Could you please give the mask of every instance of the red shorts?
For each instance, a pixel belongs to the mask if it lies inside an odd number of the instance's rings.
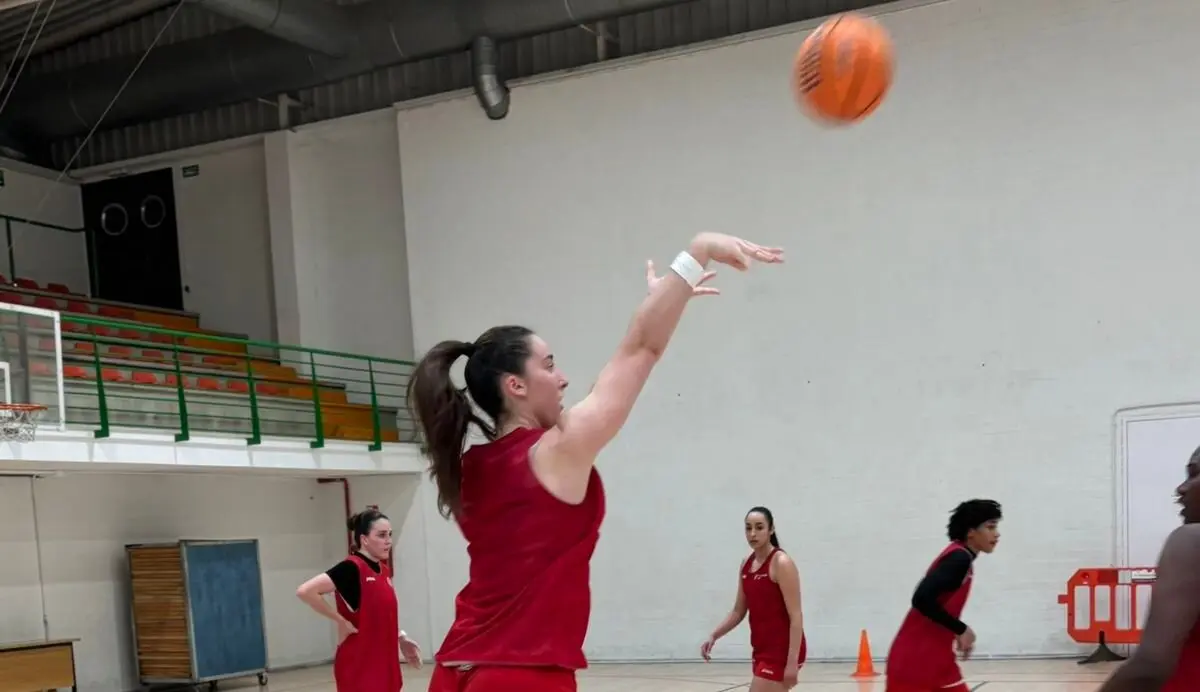
[[[887,680],[885,690],[885,692],[970,692],[970,689],[965,682],[947,687],[930,687],[916,686],[906,683],[900,683]]]
[[[759,678],[776,682],[782,682],[783,680],[786,664],[762,659],[754,659],[752,665],[753,677]]]
[[[510,666],[487,666],[464,669],[436,665],[429,684],[429,692],[577,692],[575,673],[571,670]]]

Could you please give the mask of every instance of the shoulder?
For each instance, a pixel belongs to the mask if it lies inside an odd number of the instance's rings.
[[[773,579],[778,582],[780,575],[798,575],[798,569],[793,559],[786,553],[781,550],[777,550],[771,558],[770,573]]]
[[[974,561],[974,557],[970,551],[964,547],[958,549],[948,549],[941,554],[934,562],[933,568],[940,571],[949,570],[965,573],[970,569]]]
[[[1200,543],[1200,524],[1185,524],[1173,530],[1165,542],[1160,562],[1183,563],[1200,567]]]
[[[328,572],[329,574],[338,573],[357,573],[362,562],[353,556],[350,556],[333,566]]]

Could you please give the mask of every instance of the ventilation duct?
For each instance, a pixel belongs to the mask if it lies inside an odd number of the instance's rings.
[[[247,27],[162,47],[153,51],[105,118],[105,128],[203,110],[212,107],[317,86],[404,62],[466,50],[479,35],[502,41],[679,4],[687,0],[379,0],[343,9],[356,37],[348,54],[335,58]],[[83,134],[95,123],[139,58],[127,56],[20,81],[1,122],[50,140]]]
[[[326,0],[193,0],[197,6],[239,21],[262,32],[329,56],[341,57],[350,54],[356,41],[356,32],[349,13],[344,8]]]
[[[508,114],[510,101],[510,92],[498,73],[498,50],[494,41],[487,37],[478,37],[472,42],[471,55],[474,90],[481,106],[489,119],[498,120],[505,118]]]

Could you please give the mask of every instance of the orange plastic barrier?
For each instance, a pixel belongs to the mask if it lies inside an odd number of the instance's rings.
[[[1069,635],[1075,642],[1098,645],[1095,651],[1080,664],[1124,660],[1124,657],[1112,651],[1108,645],[1126,645],[1140,643],[1156,576],[1156,567],[1108,567],[1079,569],[1067,582],[1067,593],[1058,595],[1058,603],[1066,605],[1067,629]]]

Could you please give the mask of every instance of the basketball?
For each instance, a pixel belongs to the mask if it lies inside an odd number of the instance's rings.
[[[850,13],[832,17],[819,26],[803,43],[795,58],[792,75],[793,86],[798,103],[813,119],[834,124],[847,124],[861,120],[876,110],[886,96],[893,78],[894,60],[892,41],[886,30],[874,19],[861,15]]]

